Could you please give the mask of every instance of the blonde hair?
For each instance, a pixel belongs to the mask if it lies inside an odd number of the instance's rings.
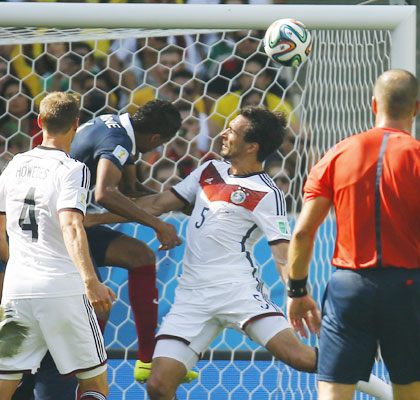
[[[62,92],[52,92],[43,99],[40,104],[40,116],[43,127],[49,134],[65,134],[71,129],[74,123],[79,116],[79,103],[76,97],[68,93]]]

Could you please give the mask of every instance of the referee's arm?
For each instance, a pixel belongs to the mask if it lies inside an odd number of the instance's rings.
[[[321,322],[320,314],[315,302],[309,293],[307,293],[306,284],[308,275],[309,265],[312,253],[316,231],[323,221],[332,205],[332,200],[325,197],[319,196],[304,203],[303,207],[296,224],[289,247],[288,256],[289,279],[287,284],[288,290],[287,312],[289,321],[294,329],[303,337],[308,337],[306,327],[310,332],[319,334]]]
[[[312,253],[315,237],[317,230],[327,215],[329,210],[333,204],[331,199],[321,196],[319,196],[304,203],[300,214],[297,220],[289,247],[288,254],[289,277],[294,280],[298,280],[306,278],[308,274],[309,265]]]

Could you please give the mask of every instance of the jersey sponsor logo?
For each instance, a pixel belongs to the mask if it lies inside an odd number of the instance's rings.
[[[251,211],[253,211],[267,192],[256,191],[233,184],[227,184],[220,175],[214,165],[211,162],[204,170],[200,178],[200,184],[209,201],[223,201],[243,207]]]
[[[242,203],[246,200],[246,196],[247,196],[246,192],[241,189],[239,189],[231,193],[230,199],[232,203],[237,204],[237,205]]]
[[[125,148],[120,145],[118,145],[114,150],[112,154],[117,158],[121,165],[123,165],[126,161],[129,155],[129,153]]]

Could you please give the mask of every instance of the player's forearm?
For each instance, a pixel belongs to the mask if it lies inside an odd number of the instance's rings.
[[[160,224],[160,219],[150,213],[139,207],[136,203],[132,201],[117,190],[108,190],[104,193],[97,194],[95,190],[95,199],[104,207],[113,213],[125,219],[125,221],[116,221],[116,217],[113,217],[113,222],[125,222],[129,221],[133,222],[137,222],[143,225],[148,226],[154,229]],[[112,223],[111,221],[106,223]]]
[[[284,284],[287,280],[288,276],[288,270],[287,257],[289,242],[281,242],[279,243],[273,244],[270,246],[273,256],[275,262],[276,268]]]
[[[157,192],[144,185],[137,181],[134,187],[124,187],[120,184],[120,191],[126,196],[130,198],[139,198],[157,193]]]
[[[168,198],[168,193],[165,192],[139,198],[134,201],[137,207],[154,216],[158,216],[176,209],[181,209],[182,203],[178,204],[171,201],[167,201]],[[132,219],[129,219],[117,214],[109,212],[97,214],[86,214],[84,223],[86,227],[102,224],[122,223],[129,222],[136,222]],[[169,197],[172,201],[174,199]]]
[[[135,188],[136,192],[140,194],[140,196],[144,196],[151,195],[159,193],[154,190],[143,184],[137,180],[136,179],[136,183]],[[139,196],[135,196],[138,197],[140,197]]]
[[[87,238],[85,230],[81,222],[73,221],[62,225],[61,226],[64,241],[69,254],[87,287],[93,282],[99,281],[91,260],[89,251]]]
[[[276,268],[284,284],[285,283],[286,283],[288,276],[288,267],[287,263],[281,263],[275,262]]]

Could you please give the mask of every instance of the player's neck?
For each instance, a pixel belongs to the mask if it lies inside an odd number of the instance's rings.
[[[232,159],[230,160],[231,164],[230,171],[229,171],[231,175],[248,175],[256,173],[263,171],[262,163],[258,161],[254,160],[250,160],[246,158],[242,158],[240,159]]]
[[[71,142],[64,136],[66,135],[49,136],[44,134],[43,139],[41,146],[49,148],[53,148],[61,150],[67,153],[71,152],[70,151]]]
[[[375,124],[375,127],[380,128],[386,128],[400,130],[409,133],[411,133],[412,127],[412,120],[394,120],[384,117],[377,116]]]

